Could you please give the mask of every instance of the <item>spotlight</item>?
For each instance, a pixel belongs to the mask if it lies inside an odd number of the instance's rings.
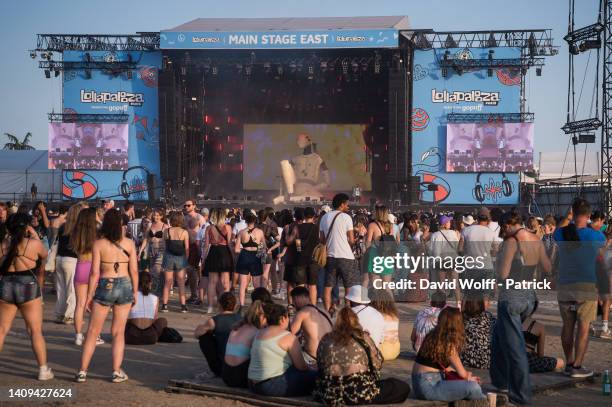
[[[48,79],[52,78],[51,77],[51,75],[50,70],[46,70],[48,69],[44,70],[45,77]]]
[[[56,69],[54,74],[56,78],[60,75],[60,70],[58,69]]]
[[[217,76],[218,72],[218,67],[216,66],[212,66],[212,74],[213,76]]]
[[[187,68],[185,66],[181,66],[180,71],[180,72],[182,76],[186,76],[187,72]]]
[[[536,70],[536,76],[540,77],[541,75],[542,77],[542,69],[541,67],[537,67]]]
[[[352,70],[355,73],[357,73],[359,69],[359,63],[355,60],[353,60],[351,64]]]
[[[342,67],[342,72],[345,76],[348,72],[348,61],[347,59],[343,59],[341,63]]]
[[[29,52],[31,53],[29,54],[32,59],[35,59],[37,55],[35,51],[33,50]]]
[[[48,52],[46,55],[46,59],[49,60],[51,60],[53,56],[52,52]]]

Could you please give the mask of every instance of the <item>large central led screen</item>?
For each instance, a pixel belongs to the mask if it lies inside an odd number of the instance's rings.
[[[447,125],[446,172],[514,172],[529,171],[533,169],[533,153],[534,131],[532,123],[452,123]]]
[[[109,170],[126,170],[128,166],[128,124],[98,123],[49,123],[49,169],[86,169]]]
[[[330,191],[349,191],[354,187],[359,187],[364,191],[370,191],[372,187],[371,176],[367,163],[367,152],[364,134],[367,126],[360,124],[245,124],[244,128],[243,177],[243,189],[248,190],[279,190],[281,184],[286,186],[289,179],[294,187],[294,195],[319,197],[321,192]]]

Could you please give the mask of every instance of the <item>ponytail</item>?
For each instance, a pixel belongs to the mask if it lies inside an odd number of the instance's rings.
[[[23,213],[19,213],[10,215],[6,223],[6,227],[11,238],[9,248],[6,256],[0,267],[0,275],[6,274],[10,266],[12,265],[18,254],[17,248],[20,242],[27,237],[27,228],[30,223],[30,216]]]

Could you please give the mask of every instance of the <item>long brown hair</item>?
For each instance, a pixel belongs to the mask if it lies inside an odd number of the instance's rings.
[[[348,306],[341,309],[338,314],[334,327],[331,334],[334,343],[341,346],[345,346],[355,337],[363,339],[364,334],[363,329],[355,312]]]
[[[389,209],[383,205],[379,205],[375,207],[373,219],[382,228],[385,234],[392,234],[392,225],[389,219]]]
[[[419,355],[443,365],[447,365],[450,355],[454,352],[459,355],[464,345],[464,325],[461,312],[458,308],[450,307],[446,307],[440,312],[437,325],[425,338],[419,350]]]
[[[395,318],[399,318],[399,316],[397,308],[393,298],[389,291],[385,289],[375,289],[373,291],[370,305],[377,310],[384,316],[390,316]]]
[[[92,251],[93,244],[97,236],[97,210],[94,208],[85,208],[79,212],[75,226],[72,233],[70,235],[70,245],[77,254],[81,255],[89,253]]]
[[[70,207],[67,213],[65,225],[64,223],[63,227],[63,235],[68,236],[72,233],[77,223],[78,216],[81,210],[88,207],[88,203],[84,202],[79,202],[75,204]]]

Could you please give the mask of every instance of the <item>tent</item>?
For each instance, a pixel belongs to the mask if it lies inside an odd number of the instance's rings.
[[[30,198],[30,188],[32,183],[36,183],[38,190],[38,197],[42,200],[61,200],[62,170],[48,170],[48,150],[0,150],[0,200],[5,201],[20,201]]]

